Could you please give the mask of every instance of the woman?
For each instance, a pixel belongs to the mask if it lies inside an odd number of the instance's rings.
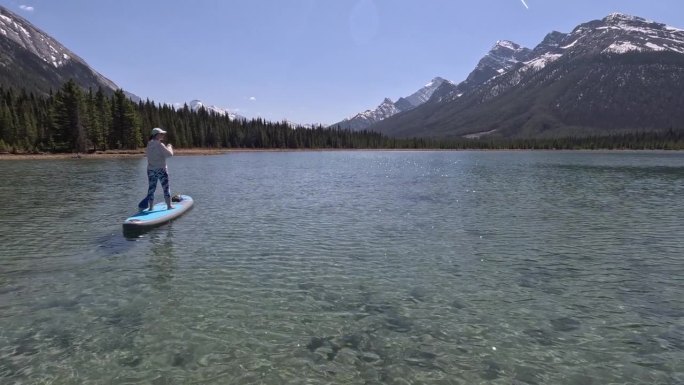
[[[167,132],[159,128],[154,128],[146,149],[146,154],[148,162],[147,171],[149,185],[147,197],[150,212],[153,210],[154,202],[154,195],[158,179],[162,186],[167,209],[172,209],[171,198],[166,160],[167,157],[173,156],[173,150],[171,144],[166,145],[162,142],[165,138]]]

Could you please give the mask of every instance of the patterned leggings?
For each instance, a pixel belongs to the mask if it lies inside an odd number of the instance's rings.
[[[169,199],[170,195],[168,171],[164,168],[149,170],[147,170],[148,180],[149,184],[147,198],[153,201],[158,179],[160,181],[163,189],[164,197]]]

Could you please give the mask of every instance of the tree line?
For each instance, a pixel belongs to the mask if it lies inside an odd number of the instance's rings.
[[[520,139],[510,140],[499,138],[466,139],[462,138],[441,139],[421,138],[399,139],[368,131],[357,131],[319,126],[311,128],[293,127],[285,122],[269,122],[262,119],[233,119],[202,108],[193,112],[186,104],[180,108],[148,101],[132,102],[121,89],[109,94],[102,90],[83,90],[73,81],[68,81],[60,89],[44,98],[24,90],[0,87],[0,152],[22,153],[61,152],[86,152],[120,150],[137,150],[145,145],[148,131],[153,127],[161,127],[169,132],[168,139],[178,148],[343,149],[601,149],[684,149],[684,136],[681,130],[676,131],[629,133],[607,136],[548,139]]]
[[[193,112],[187,105],[179,108],[164,104],[156,104],[150,101],[132,102],[121,89],[108,96],[102,89],[85,91],[72,81],[68,81],[56,92],[44,98],[26,91],[0,87],[0,152],[26,153],[45,152],[85,152],[120,150],[135,150],[145,146],[150,128],[161,127],[169,132],[168,139],[176,148],[284,148],[296,149],[305,148],[382,148],[388,146],[388,138],[373,132],[353,132],[319,126],[311,129],[295,128],[285,122],[269,122],[262,119],[233,119],[202,108]]]

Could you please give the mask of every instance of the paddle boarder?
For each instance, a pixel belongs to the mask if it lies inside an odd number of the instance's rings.
[[[154,195],[158,181],[160,181],[163,189],[164,198],[167,205],[167,209],[172,209],[170,189],[169,186],[169,179],[166,161],[166,158],[173,156],[173,149],[171,144],[167,145],[163,143],[167,132],[159,128],[153,128],[146,149],[146,154],[148,162],[147,171],[149,185],[147,197],[150,212],[154,206]]]

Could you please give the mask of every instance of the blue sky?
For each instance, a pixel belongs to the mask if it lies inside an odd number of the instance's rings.
[[[160,103],[186,102],[196,99],[252,117],[259,116],[269,120],[289,120],[300,123],[332,123],[378,105],[386,96],[395,99],[410,94],[438,75],[455,82],[462,81],[497,40],[510,40],[531,48],[553,30],[568,32],[578,24],[603,17],[613,12],[621,12],[684,28],[684,0],[524,0],[489,0],[467,1],[453,0],[70,0],[0,0],[0,4],[25,18],[55,38],[125,90]]]

